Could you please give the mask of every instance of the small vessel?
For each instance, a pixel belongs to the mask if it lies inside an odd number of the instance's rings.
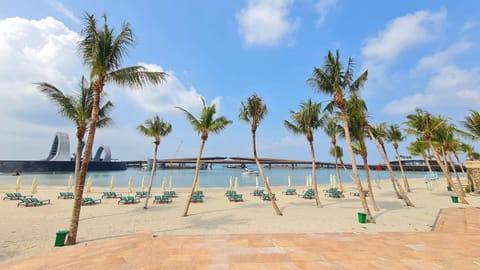
[[[242,168],[246,168],[246,165],[244,164],[228,164],[223,166],[226,168],[231,168],[235,169]]]
[[[257,171],[255,171],[248,168],[245,168],[245,171],[241,173],[243,174],[241,175],[257,175],[260,173]]]

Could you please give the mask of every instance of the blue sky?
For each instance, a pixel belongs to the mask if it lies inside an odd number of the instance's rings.
[[[118,29],[123,22],[130,23],[136,35],[136,47],[130,50],[124,65],[142,64],[153,70],[164,70],[170,74],[168,82],[161,86],[138,90],[121,88],[111,84],[104,88],[116,106],[112,114],[114,125],[98,131],[94,148],[106,143],[111,147],[114,158],[126,160],[149,158],[153,151],[151,140],[140,135],[134,128],[156,113],[173,125],[173,133],[163,139],[159,151],[159,158],[196,156],[201,141],[176,106],[182,106],[193,112],[199,112],[201,95],[218,106],[218,114],[234,121],[222,134],[210,136],[203,156],[251,156],[250,126],[238,120],[239,104],[254,92],[263,97],[270,112],[257,132],[259,156],[298,159],[310,159],[306,138],[291,134],[283,127],[283,120],[289,119],[289,111],[298,109],[300,101],[309,99],[326,102],[329,98],[314,91],[306,82],[315,66],[320,67],[328,51],[339,49],[345,63],[350,55],[356,60],[356,75],[368,68],[370,77],[361,94],[367,102],[371,122],[401,123],[417,107],[448,117],[457,122],[480,105],[480,4],[476,1],[360,1],[330,0],[156,1],[65,1],[45,0],[29,1],[0,1],[0,87],[2,94],[0,105],[0,159],[40,159],[46,157],[56,131],[69,132],[73,153],[75,128],[69,121],[58,116],[56,109],[31,83],[45,81],[53,84],[67,93],[73,93],[81,76],[89,73],[82,65],[77,48],[84,12],[108,16],[108,24]],[[316,154],[319,160],[330,161],[328,140],[321,130],[315,134]],[[372,144],[370,152],[371,163],[378,163],[380,158]],[[404,141],[399,148],[407,147]]]

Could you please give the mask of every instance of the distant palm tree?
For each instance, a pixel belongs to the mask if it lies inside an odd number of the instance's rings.
[[[474,139],[480,139],[480,114],[479,112],[475,110],[470,110],[471,114],[470,115],[465,117],[465,121],[461,122],[463,126],[464,126]]]
[[[420,138],[418,138],[414,141],[410,142],[410,144],[407,148],[407,150],[411,155],[416,156],[417,156],[421,155],[424,160],[429,172],[432,172],[432,168],[430,164],[428,152],[429,148],[428,143]]]
[[[218,133],[225,129],[227,125],[231,123],[227,118],[221,117],[215,118],[216,112],[216,108],[215,104],[210,105],[212,106],[207,106],[203,97],[201,99],[203,106],[200,118],[197,118],[192,114],[185,109],[181,107],[176,107],[184,112],[188,120],[195,131],[198,132],[201,138],[201,145],[198,154],[196,162],[196,169],[191,191],[184,211],[183,216],[187,216],[190,204],[196,188],[198,184],[199,171],[200,167],[200,162],[205,144],[208,138],[210,133]]]
[[[369,193],[370,202],[376,212],[380,210],[375,200],[375,193],[371,184],[370,174],[370,170],[368,164],[368,153],[365,140],[366,134],[366,130],[369,126],[368,122],[367,107],[365,102],[357,95],[353,94],[347,102],[347,106],[346,106],[348,118],[348,123],[350,128],[352,140],[357,143],[353,145],[353,151],[360,155],[364,163],[364,168],[366,176]]]
[[[316,166],[314,146],[313,144],[314,138],[313,132],[321,127],[325,119],[321,114],[321,103],[315,103],[310,99],[307,101],[302,101],[300,105],[300,109],[298,112],[290,111],[292,122],[284,119],[284,124],[286,128],[296,134],[305,135],[310,147],[312,162],[312,175],[314,195],[316,202],[316,207],[321,207],[320,198],[319,200],[318,192],[316,172]]]
[[[84,17],[84,24],[81,33],[82,37],[79,43],[79,49],[83,59],[84,64],[90,69],[90,78],[93,88],[93,105],[91,118],[91,124],[88,133],[87,140],[83,157],[91,156],[95,136],[97,117],[99,110],[100,95],[102,94],[105,84],[113,82],[121,86],[136,87],[140,88],[148,84],[154,85],[158,85],[166,79],[167,74],[163,72],[151,72],[142,66],[132,66],[122,68],[122,63],[127,53],[128,48],[133,46],[135,42],[134,34],[127,22],[123,24],[118,35],[115,35],[114,30],[107,25],[107,16],[103,15],[103,26],[98,27],[96,17],[92,14],[86,13]],[[84,158],[76,180],[76,184],[75,197],[67,243],[69,246],[75,244],[77,235],[81,206],[81,202],[89,160]]]
[[[444,125],[445,125],[445,121],[439,117],[432,116],[430,113],[418,108],[417,107],[414,114],[410,114],[406,116],[407,120],[405,123],[408,127],[406,130],[408,133],[416,135],[421,138],[425,139],[428,143],[438,165],[441,169],[446,178],[448,184],[457,195],[460,200],[463,204],[469,204],[468,202],[462,194],[455,186],[451,177],[450,172],[444,164],[441,159],[438,152],[436,147],[434,145],[433,136],[435,136],[435,132]]]
[[[77,141],[75,157],[75,176],[77,175],[80,167],[80,163],[82,159],[82,151],[84,135],[88,129],[93,105],[93,89],[83,76],[82,76],[79,87],[79,91],[75,96],[65,95],[63,92],[53,85],[45,82],[36,83],[38,89],[48,97],[52,102],[58,106],[59,112],[61,115],[75,123],[76,129],[76,135]],[[99,128],[106,127],[112,123],[112,119],[106,115],[113,109],[113,103],[109,101],[100,107],[96,127]]]
[[[337,49],[335,56],[330,50],[325,59],[323,68],[314,67],[313,76],[306,81],[320,92],[328,95],[332,97],[332,101],[326,108],[331,108],[336,107],[340,112],[341,118],[342,118],[346,142],[350,157],[354,176],[354,181],[360,194],[361,203],[366,215],[367,222],[374,223],[376,222],[371,214],[360,179],[353,151],[346,111],[346,95],[356,92],[361,88],[366,81],[368,76],[368,71],[364,71],[358,78],[354,79],[353,71],[354,63],[353,59],[350,57],[346,68],[344,69],[340,59],[340,54]]]
[[[145,136],[154,138],[153,144],[155,145],[154,150],[154,155],[151,174],[150,179],[150,183],[144,207],[144,209],[148,209],[148,202],[151,194],[151,190],[153,185],[154,176],[156,169],[157,158],[158,146],[159,146],[161,137],[164,137],[171,133],[172,129],[171,124],[164,121],[160,119],[158,115],[156,115],[151,119],[147,119],[143,125],[137,126],[137,130]]]
[[[406,176],[398,149],[399,145],[399,142],[404,141],[406,138],[402,133],[400,128],[399,125],[389,125],[386,130],[386,141],[391,142],[395,150],[397,158],[402,175],[403,180],[405,189],[407,192],[411,192],[409,183]]]
[[[341,191],[344,192],[344,189],[343,184],[341,179],[341,175],[338,167],[338,163],[339,159],[337,151],[333,150],[338,148],[337,147],[336,141],[338,136],[343,132],[343,128],[338,123],[338,117],[332,116],[331,116],[324,122],[323,129],[325,133],[330,138],[331,148],[330,154],[334,157],[335,163],[336,174],[339,181],[339,186]],[[342,151],[342,156],[343,154],[343,149]]]
[[[266,115],[268,111],[266,105],[263,101],[261,97],[254,93],[245,102],[241,102],[241,105],[239,115],[239,119],[245,122],[250,124],[252,136],[253,155],[258,169],[263,181],[265,187],[268,193],[270,198],[273,198],[273,194],[258,158],[257,154],[256,145],[256,132],[259,125]],[[271,199],[272,205],[276,214],[277,215],[282,216],[282,213],[279,208],[274,199]]]
[[[410,200],[408,196],[399,182],[390,164],[385,148],[383,139],[385,138],[386,130],[386,123],[382,122],[382,123],[375,125],[371,125],[367,128],[367,132],[377,148],[389,172],[392,185],[396,194],[397,198],[403,199],[406,205],[414,207],[415,206]]]
[[[478,153],[475,152],[475,149],[473,145],[466,143],[461,143],[459,146],[460,151],[466,154],[469,159],[471,160],[475,160],[477,158],[474,156],[478,156]]]

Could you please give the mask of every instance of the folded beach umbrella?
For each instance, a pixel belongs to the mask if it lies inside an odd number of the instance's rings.
[[[229,190],[232,190],[233,186],[232,176],[230,176],[229,179]]]
[[[267,184],[271,184],[269,182],[269,177],[267,175],[266,180]]]
[[[145,176],[142,177],[141,186],[141,191],[144,192],[145,186]]]
[[[169,180],[169,190],[172,191],[173,187],[172,175],[171,177],[170,175]]]
[[[162,190],[161,190],[163,194],[166,190],[166,177],[164,176],[162,180]]]
[[[200,178],[198,175],[198,180],[196,186],[195,187],[195,191],[199,191],[198,190],[200,186]]]
[[[31,194],[33,195],[37,193],[37,189],[38,181],[37,177],[34,177],[32,181],[32,187]]]
[[[337,186],[336,185],[336,179],[335,175],[332,175],[332,179],[333,187]]]
[[[70,175],[68,180],[67,187],[67,191],[71,191],[73,184],[73,177],[71,176]]]
[[[22,180],[22,176],[18,176],[16,182],[16,187],[15,189],[17,193],[21,188]]]
[[[258,176],[255,177],[256,189],[260,188],[259,187]]]
[[[307,174],[306,179],[306,188],[309,188],[309,177]]]
[[[113,191],[114,185],[115,179],[114,181],[114,176],[112,175],[110,182],[110,186],[109,186],[111,193]]]
[[[288,179],[288,186],[290,189],[291,185],[291,178],[289,174]]]
[[[91,177],[88,177],[87,181],[87,185],[86,190],[87,194],[91,192],[92,182],[92,181]]]
[[[133,193],[133,179],[131,176],[128,181],[128,189],[129,193]]]
[[[236,192],[238,192],[238,177],[235,177],[235,187],[234,187]]]

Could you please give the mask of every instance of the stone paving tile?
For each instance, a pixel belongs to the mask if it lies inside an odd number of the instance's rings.
[[[437,222],[434,232],[406,233],[364,233],[274,234],[215,235],[175,236],[155,236],[150,233],[137,234],[110,240],[85,243],[81,243],[73,247],[60,248],[50,253],[20,260],[0,262],[0,269],[22,270],[47,269],[113,269],[117,270],[128,269],[235,269],[247,270],[252,269],[316,269],[480,269],[480,208],[452,208],[443,210]]]

